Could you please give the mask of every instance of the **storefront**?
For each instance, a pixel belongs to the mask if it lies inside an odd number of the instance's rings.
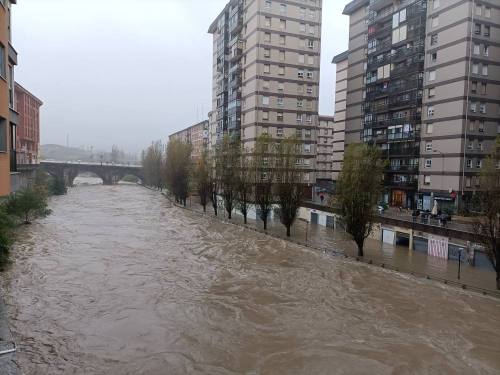
[[[434,192],[426,193],[420,193],[418,197],[417,206],[419,210],[427,211],[431,211],[434,206],[434,202],[436,201],[438,205],[438,209],[443,212],[452,213],[456,212],[456,200],[457,194],[453,191],[450,193],[432,193]]]

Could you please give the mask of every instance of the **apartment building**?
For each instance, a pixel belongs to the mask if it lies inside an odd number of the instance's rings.
[[[17,160],[17,165],[22,165],[39,164],[40,130],[40,108],[43,104],[43,102],[19,84],[15,82],[15,94],[16,108],[19,114],[19,122],[17,128],[17,142],[16,146]]]
[[[344,156],[345,138],[347,94],[348,53],[348,51],[346,51],[334,57],[332,63],[336,64],[335,106],[334,104],[335,112],[334,121],[333,140],[332,173],[332,177],[335,182],[337,180],[341,170]]]
[[[16,163],[16,126],[18,122],[18,115],[15,110],[14,89],[14,66],[17,65],[17,54],[11,43],[11,6],[17,2],[14,0],[4,0],[0,2],[0,75],[2,79],[0,79],[0,196],[4,196],[10,194],[11,180],[11,174],[16,173],[17,168]]]
[[[175,133],[169,136],[169,140],[178,140],[182,142],[190,144],[192,146],[191,157],[194,160],[198,159],[202,155],[204,151],[208,151],[209,147],[209,120],[205,120]]]
[[[499,110],[498,65],[500,55],[498,51],[499,33],[499,3],[491,0],[479,1],[431,0],[354,0],[345,7],[344,14],[350,15],[350,32],[347,77],[346,142],[351,143],[362,141],[378,145],[388,162],[385,178],[385,201],[396,206],[429,209],[434,200],[440,200],[442,204],[456,205],[463,194],[465,198],[478,188],[481,162],[498,131]]]
[[[321,20],[322,0],[231,0],[209,28],[209,33],[213,34],[213,110],[215,114],[217,142],[226,134],[239,137],[246,149],[252,149],[257,138],[262,134],[266,133],[276,140],[295,135],[302,141],[300,162],[304,171],[304,183],[314,183],[316,131],[319,123],[318,114]]]
[[[316,185],[327,188],[329,187],[333,188],[332,184],[333,180],[333,149],[334,127],[334,117],[328,116],[319,116],[319,123],[317,131],[316,160]]]

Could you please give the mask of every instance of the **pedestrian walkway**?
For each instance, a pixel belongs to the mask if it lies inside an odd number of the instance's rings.
[[[8,324],[7,317],[7,313],[4,304],[0,296],[0,352],[14,347],[13,339]],[[16,353],[9,353],[7,354],[0,354],[0,373],[3,375],[16,375],[20,373],[19,368],[16,361]]]
[[[421,252],[409,250],[407,247],[393,246],[374,239],[367,239],[365,243],[365,254],[361,261],[396,271],[436,280],[445,283],[492,294],[500,295],[496,290],[495,274],[492,270],[474,267],[464,263],[460,264],[460,279],[458,279],[459,265],[457,261],[449,260],[433,257]],[[305,222],[297,219],[291,230],[291,237],[287,239],[285,227],[278,221],[270,221],[268,225],[267,234],[326,252],[335,255],[339,255],[353,259],[357,259],[357,247],[345,232]],[[243,216],[234,213],[231,221],[227,217],[227,213],[221,209],[218,218],[239,225],[244,225],[250,229],[264,232],[262,221],[249,219],[247,224],[243,224]],[[202,208],[195,198],[188,200],[186,208],[203,214]],[[212,207],[207,205],[207,216],[214,216]]]

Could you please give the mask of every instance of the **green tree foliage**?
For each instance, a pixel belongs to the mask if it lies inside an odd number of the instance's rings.
[[[165,171],[166,185],[169,190],[174,196],[177,201],[182,203],[185,207],[189,191],[190,183],[190,174],[192,169],[191,162],[191,145],[184,143],[178,140],[170,140],[167,146],[165,166]]]
[[[280,209],[280,218],[281,222],[286,228],[286,233],[289,238],[291,234],[290,230],[296,218],[298,210],[302,202],[304,189],[303,180],[303,171],[298,162],[301,155],[301,142],[295,137],[291,137],[282,141],[277,147],[276,162],[275,160],[276,173],[275,177],[276,181],[275,188],[275,193]]]
[[[489,157],[484,161],[481,176],[480,183],[481,191],[477,193],[480,206],[481,214],[476,216],[474,226],[479,240],[484,246],[487,251],[488,256],[496,272],[496,286],[500,291],[500,138],[498,138]]]
[[[143,183],[147,186],[153,187],[157,189],[162,189],[165,184],[164,171],[165,153],[163,143],[160,141],[156,141],[151,144],[146,150],[142,152],[142,164],[144,179]]]
[[[64,180],[61,176],[57,176],[52,178],[49,182],[49,193],[52,195],[65,195],[67,192],[67,188]]]
[[[0,268],[1,270],[8,259],[9,247],[11,245],[13,238],[13,230],[14,224],[7,212],[5,203],[4,202],[0,204]]]
[[[255,179],[254,176],[255,170],[251,167],[253,163],[252,159],[253,157],[242,148],[240,160],[239,170],[237,172],[236,195],[236,207],[243,215],[245,225],[247,222],[247,216],[253,199],[254,183]]]
[[[209,198],[211,191],[210,163],[209,157],[207,152],[203,152],[200,158],[196,162],[194,176],[196,184],[196,189],[200,199],[200,202],[203,208],[203,211],[206,212],[206,208]]]
[[[376,147],[363,144],[354,144],[346,148],[343,165],[337,184],[337,202],[341,212],[342,220],[346,230],[353,238],[358,248],[358,255],[363,257],[364,253],[363,251],[365,239],[371,234],[374,218],[374,208],[379,199],[382,192],[382,187],[384,164],[381,158],[380,152]]]
[[[47,208],[47,196],[44,190],[39,186],[34,186],[23,190],[9,196],[6,202],[6,210],[8,214],[16,217],[24,221],[25,224],[30,224],[34,218],[47,216],[51,211]]]
[[[223,139],[222,143],[216,148],[216,173],[220,190],[220,194],[223,198],[225,210],[227,211],[230,220],[234,206],[238,184],[238,180],[241,152],[241,145],[239,139],[226,135]]]
[[[275,200],[273,192],[273,185],[275,170],[274,163],[275,165],[276,148],[271,138],[268,134],[262,134],[257,138],[254,150],[253,160],[254,180],[254,196],[259,218],[263,221],[264,229],[267,230],[268,218]]]

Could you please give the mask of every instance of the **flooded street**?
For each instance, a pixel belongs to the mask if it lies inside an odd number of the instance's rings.
[[[18,358],[24,374],[169,374],[252,375],[305,374],[498,374],[500,370],[500,301],[396,273],[331,257],[282,241],[173,207],[159,194],[134,185],[82,186],[70,190],[67,196],[52,198],[53,215],[24,228],[12,253],[13,265],[2,276],[2,288],[14,336],[19,348]]]

